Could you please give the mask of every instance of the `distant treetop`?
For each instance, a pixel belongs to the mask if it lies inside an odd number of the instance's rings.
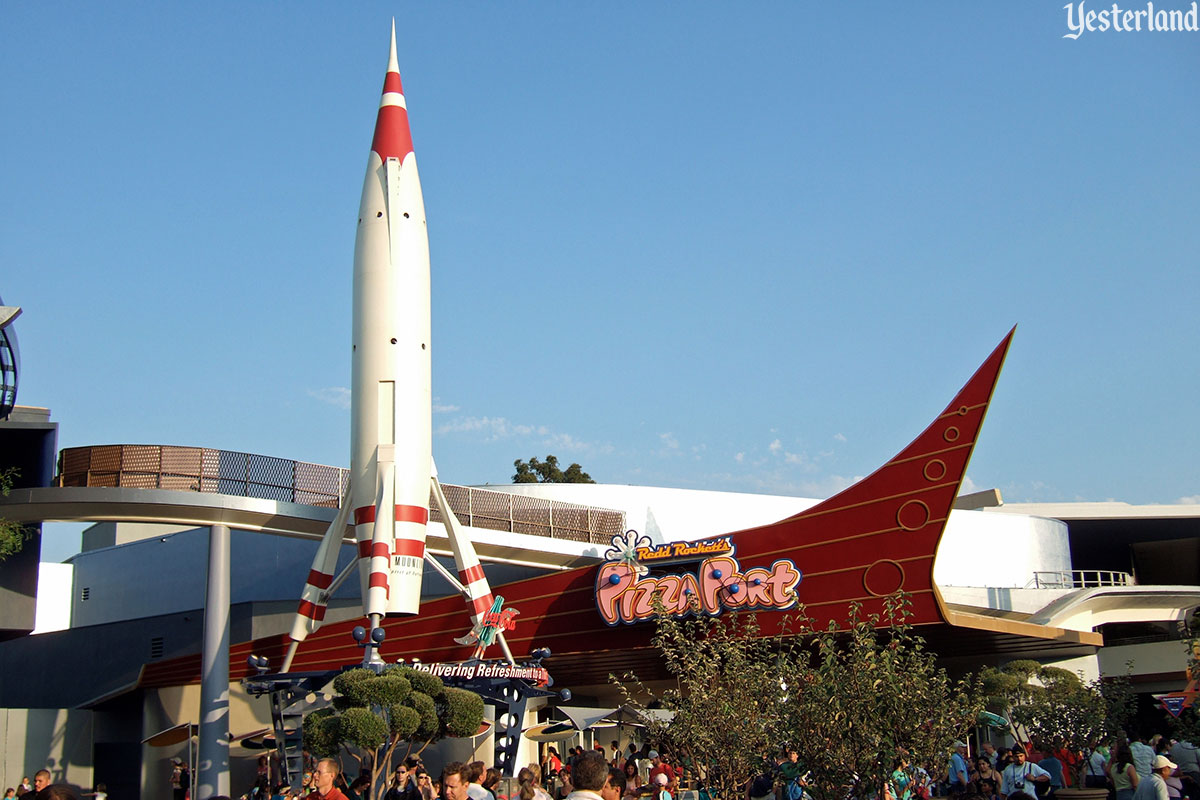
[[[587,473],[583,472],[582,467],[577,463],[570,464],[565,471],[560,469],[558,465],[558,459],[553,455],[548,455],[543,463],[533,456],[528,462],[519,459],[513,462],[516,472],[512,477],[513,483],[596,483]]]

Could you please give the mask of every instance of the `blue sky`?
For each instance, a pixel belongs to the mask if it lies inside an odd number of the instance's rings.
[[[968,475],[975,488],[999,487],[1008,501],[1105,500],[1170,503],[1198,496],[1196,406],[1198,383],[1199,33],[1089,33],[1070,41],[1062,3],[370,3],[6,4],[0,10],[1,127],[0,296],[26,310],[17,324],[24,365],[20,401],[52,408],[62,446],[140,442],[203,445],[339,465],[348,461],[349,314],[354,223],[393,17],[428,215],[432,254],[435,454],[444,481],[507,483],[514,459],[553,453],[607,482],[824,496],[880,465],[920,431],[1014,323],[1020,326]]]

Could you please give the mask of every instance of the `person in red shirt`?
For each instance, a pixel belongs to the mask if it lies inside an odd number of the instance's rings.
[[[651,750],[648,755],[652,762],[652,766],[649,772],[649,776],[648,781],[650,785],[654,786],[656,775],[661,774],[666,776],[668,789],[674,794],[678,791],[678,773],[670,764],[666,763],[657,751]]]
[[[340,771],[338,763],[335,759],[326,758],[318,761],[313,777],[314,791],[309,794],[309,800],[347,800],[345,795],[333,785]]]

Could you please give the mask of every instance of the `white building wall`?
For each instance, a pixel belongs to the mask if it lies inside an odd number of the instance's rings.
[[[655,542],[691,540],[717,536],[750,527],[772,523],[796,514],[821,501],[813,499],[752,494],[639,486],[596,484],[515,484],[480,488],[624,511],[627,527],[650,537]],[[595,554],[602,555],[603,547]]]
[[[70,628],[71,616],[74,566],[69,563],[40,562],[39,566],[38,579],[38,589],[35,608],[35,621],[34,634],[63,630]]]
[[[956,511],[952,512],[938,550],[934,568],[934,581],[940,586],[965,586],[1003,588],[1022,588],[1028,585],[1037,571],[1070,571],[1071,565],[1067,525],[1061,521],[1031,516],[994,514],[978,511]]]
[[[488,486],[489,489],[626,511],[626,525],[658,542],[706,538],[779,521],[821,502],[816,499],[695,490],[598,484],[520,484],[508,486]],[[1067,526],[1061,521],[1032,516],[956,510],[952,511],[936,557],[934,581],[943,586],[964,586],[1022,588],[1030,582],[1035,571],[1069,571],[1071,567]],[[603,555],[603,546],[594,554]]]

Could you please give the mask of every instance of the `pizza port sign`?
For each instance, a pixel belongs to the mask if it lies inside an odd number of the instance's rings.
[[[791,560],[781,559],[766,567],[743,568],[735,557],[735,547],[729,537],[690,542],[676,542],[653,546],[647,537],[629,531],[613,538],[611,548],[605,553],[606,561],[598,570],[595,593],[599,613],[608,626],[641,622],[655,617],[657,600],[671,616],[685,616],[689,614],[717,615],[728,609],[786,610],[796,605],[796,589],[803,576]],[[662,565],[681,566],[691,563],[697,566],[685,571],[657,570]]]

